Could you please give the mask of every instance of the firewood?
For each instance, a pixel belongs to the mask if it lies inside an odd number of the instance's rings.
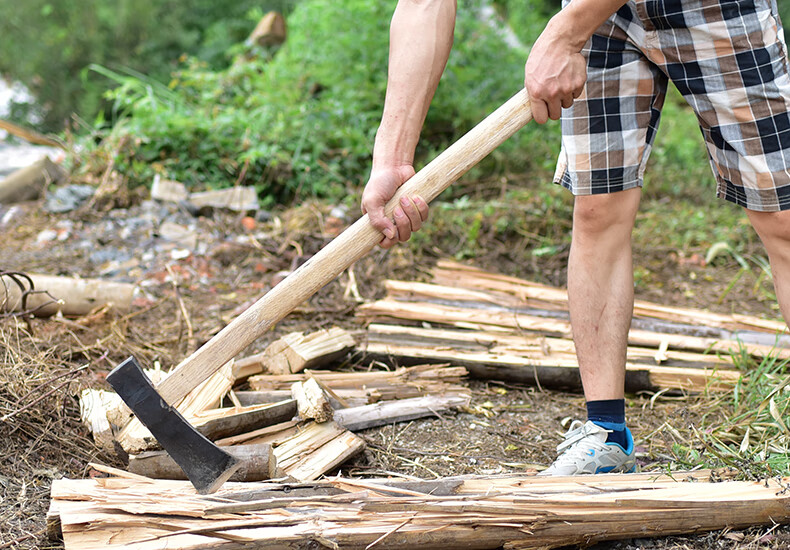
[[[467,374],[465,367],[436,364],[401,368],[391,371],[345,372],[312,371],[308,374],[282,375],[262,375],[254,376],[249,379],[250,386],[257,391],[274,392],[288,388],[295,382],[306,380],[310,377],[329,388],[347,402],[360,402],[364,399],[366,404],[383,400],[402,399],[431,394],[451,394],[465,393],[469,389],[459,384]]]
[[[481,291],[493,291],[518,298],[527,303],[537,301],[544,305],[553,303],[556,308],[567,309],[567,291],[549,286],[499,274],[487,272],[473,267],[455,262],[441,260],[433,272],[433,282],[442,285],[458,286],[465,289]],[[663,305],[641,300],[635,300],[634,311],[636,317],[648,317],[692,324],[721,328],[732,331],[747,330],[767,331],[773,333],[785,331],[787,328],[784,322],[762,319],[752,316],[738,314],[726,315],[704,310]]]
[[[569,339],[571,335],[570,323],[567,319],[541,317],[524,313],[493,305],[471,308],[446,305],[428,302],[401,302],[390,299],[385,299],[369,304],[365,304],[358,309],[358,313],[370,321],[390,321],[394,320],[435,323],[473,330],[511,332],[529,332]],[[737,353],[742,349],[749,353],[758,357],[774,356],[781,358],[790,358],[790,350],[767,345],[744,343],[734,341],[633,329],[628,334],[628,345],[652,347],[658,348],[665,340],[671,348],[701,352],[711,351],[729,353]]]
[[[307,486],[266,482],[228,483],[212,496],[196,495],[191,485],[183,481],[100,478],[81,480],[58,479],[52,483],[50,516],[58,516],[66,550],[125,546],[139,548],[213,548],[244,546],[302,549],[307,542],[335,548],[426,549],[547,549],[577,545],[590,545],[601,541],[697,533],[713,530],[734,529],[790,522],[790,500],[783,480],[747,481],[709,481],[703,472],[673,472],[671,476],[659,473],[599,475],[578,477],[474,476],[425,482],[425,486],[393,484],[391,480],[365,480],[334,478]]]
[[[47,156],[29,166],[13,172],[0,182],[0,204],[9,204],[38,199],[48,184],[53,183],[58,183],[67,177],[66,170],[51,161]]]
[[[297,413],[297,406],[295,400],[288,399],[277,403],[257,405],[245,407],[234,407],[202,411],[190,417],[190,421],[199,432],[209,439],[214,440],[244,433],[261,428],[285,422],[293,418]]]
[[[25,286],[24,291],[9,277],[0,277],[0,312],[15,311],[31,311],[35,316],[42,317],[50,316],[59,312],[66,316],[83,316],[102,306],[111,305],[117,312],[125,312],[130,309],[135,288],[134,284],[112,282],[98,279],[85,279],[35,274],[28,274],[33,284],[32,293],[28,293],[23,304],[23,293],[31,291],[29,280],[19,279]]]
[[[364,449],[365,445],[364,441],[346,429],[331,421],[321,423],[311,422],[291,437],[278,443],[274,452],[277,458],[278,466],[282,473],[298,481],[311,481],[339,466],[344,462]]]
[[[297,404],[299,416],[304,419],[313,419],[317,422],[324,422],[332,418],[333,410],[328,398],[322,389],[317,383],[315,379],[311,378],[304,382],[295,382],[291,388],[292,395]]]
[[[301,372],[306,369],[312,369],[319,368],[340,358],[350,349],[356,345],[352,336],[342,328],[334,327],[327,330],[322,330],[305,335],[301,332],[296,332],[286,335],[269,345],[263,353],[259,356],[265,372],[276,374],[285,374]]]
[[[223,447],[224,450],[241,461],[242,465],[230,479],[230,481],[260,481],[274,478],[276,470],[276,461],[271,444],[255,444],[253,445],[227,446]],[[151,451],[129,457],[129,472],[151,478],[160,479],[187,480],[186,475],[174,460],[164,451]]]
[[[117,402],[121,401],[120,397],[115,393],[103,390],[89,389],[84,389],[80,395],[80,408],[81,420],[89,429],[97,446],[106,452],[111,452],[114,448],[114,439],[111,425],[108,419],[108,410],[116,406]]]
[[[334,421],[340,425],[352,431],[356,431],[398,422],[402,422],[433,415],[454,408],[465,406],[469,404],[469,397],[463,396],[425,396],[416,398],[390,401],[386,401],[359,407],[338,410],[334,412]]]

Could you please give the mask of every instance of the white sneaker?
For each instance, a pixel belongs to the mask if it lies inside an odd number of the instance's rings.
[[[604,473],[611,472],[635,472],[635,458],[633,437],[626,427],[627,446],[626,450],[617,443],[606,443],[607,435],[610,431],[603,428],[590,421],[583,423],[578,420],[574,420],[564,437],[564,441],[557,447],[557,451],[561,453],[555,461],[545,470],[541,471],[538,475],[550,476]]]

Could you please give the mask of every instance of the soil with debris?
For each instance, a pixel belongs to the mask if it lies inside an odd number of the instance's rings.
[[[342,230],[357,215],[342,208],[312,203],[274,214],[259,212],[256,218],[214,210],[197,217],[175,205],[152,202],[141,192],[88,203],[76,211],[55,215],[44,212],[40,202],[0,208],[0,270],[100,278],[137,283],[139,290],[130,313],[122,315],[101,309],[80,319],[39,319],[0,313],[0,493],[0,548],[63,548],[59,542],[47,540],[45,521],[51,480],[63,477],[90,476],[90,461],[124,467],[117,457],[101,453],[80,421],[77,396],[84,387],[107,387],[104,378],[111,368],[132,353],[148,365],[158,360],[164,368],[175,365]],[[449,475],[524,472],[551,461],[568,418],[585,416],[582,396],[490,381],[469,381],[474,401],[466,411],[360,432],[369,446],[365,453],[342,467],[343,474],[359,476],[404,475],[431,478]],[[427,271],[444,253],[440,242],[426,252],[402,246],[387,252],[376,250],[332,283],[253,344],[246,354],[263,349],[270,341],[292,330],[313,330],[335,325],[358,329],[356,293],[367,301],[381,296],[383,278],[427,279]],[[776,317],[770,303],[755,299],[752,282],[738,279],[727,292],[723,291],[738,270],[738,264],[707,266],[687,255],[636,249],[635,264],[648,266],[661,285],[638,293],[638,297],[659,302]],[[636,437],[641,468],[661,467],[673,463],[672,444],[695,444],[690,426],[710,409],[703,397],[674,398],[644,394],[627,397],[629,423]],[[631,540],[597,544],[596,549],[776,549],[790,547],[790,527],[773,527],[691,536]],[[556,285],[565,284],[565,254],[539,261],[503,243],[491,241],[487,254],[474,259],[478,267]],[[365,356],[349,355],[338,368],[366,370],[374,366]],[[658,430],[668,420],[673,430]]]

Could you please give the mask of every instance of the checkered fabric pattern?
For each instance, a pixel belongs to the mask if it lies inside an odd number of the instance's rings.
[[[583,53],[588,58],[588,80],[583,94],[570,108],[563,111],[562,123],[563,139],[555,180],[577,195],[608,193],[641,186],[643,174],[658,125],[668,83],[670,78],[695,111],[707,148],[712,169],[718,182],[717,195],[758,212],[790,209],[790,70],[776,0],[631,0],[606,22],[589,41]]]

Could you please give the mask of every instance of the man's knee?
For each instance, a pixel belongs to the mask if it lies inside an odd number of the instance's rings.
[[[768,247],[772,245],[786,245],[790,244],[790,210],[773,212],[760,212],[751,210],[747,210],[748,216],[752,225],[760,237],[764,244]]]
[[[583,232],[590,235],[613,232],[626,233],[630,237],[639,203],[640,189],[630,189],[630,190],[609,194],[577,196],[574,202],[574,210],[573,227],[575,233]]]

